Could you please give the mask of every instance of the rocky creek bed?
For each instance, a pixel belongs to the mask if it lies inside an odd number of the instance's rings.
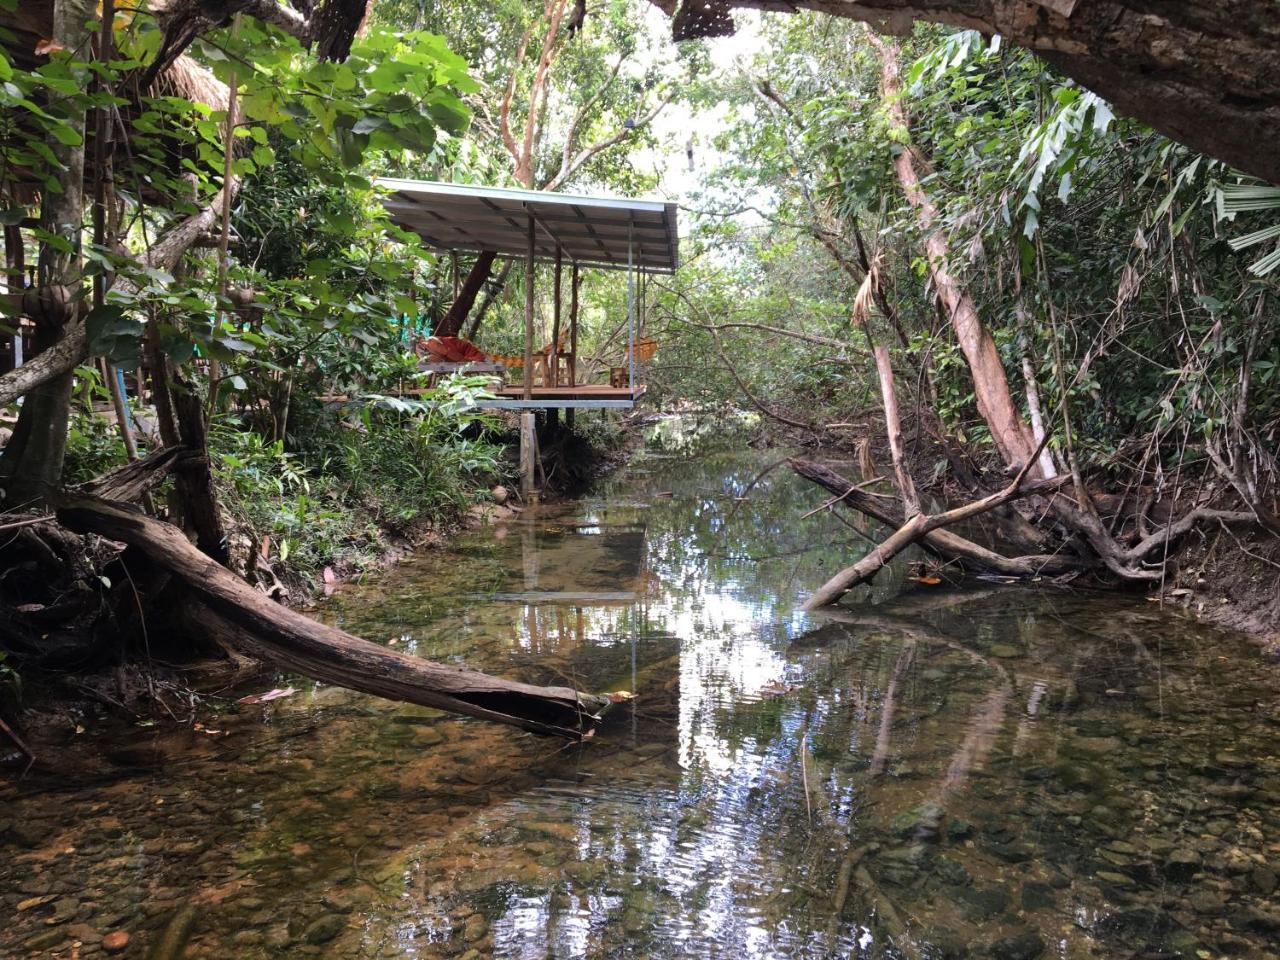
[[[340,590],[323,614],[356,632],[415,652],[529,680],[635,691],[637,700],[578,748],[281,676],[206,702],[185,728],[123,727],[90,717],[66,739],[91,738],[114,769],[6,782],[0,789],[0,955],[64,957],[831,957],[1280,957],[1280,678],[1246,640],[1135,599],[1035,587],[911,588],[896,569],[840,616],[801,616],[796,601],[856,551],[857,536],[824,513],[797,520],[823,497],[755,453],[659,432],[648,454],[590,498],[473,533],[442,554],[416,557],[368,584]],[[237,705],[239,695],[292,685],[298,692],[263,705]]]

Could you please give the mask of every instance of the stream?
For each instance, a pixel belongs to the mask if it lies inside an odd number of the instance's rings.
[[[1053,585],[922,585],[897,564],[835,614],[804,614],[805,593],[866,549],[865,533],[819,508],[827,495],[794,476],[776,451],[756,451],[685,419],[658,423],[644,453],[588,496],[466,534],[445,550],[419,554],[365,583],[340,588],[317,615],[360,635],[420,655],[531,681],[633,693],[582,746],[286,677],[261,677],[200,713],[198,728],[89,728],[116,772],[60,782],[32,779],[0,785],[0,956],[265,958],[874,957],[899,958],[1280,957],[1280,675],[1251,642],[1136,597],[1072,590]],[[297,692],[256,706],[234,700],[276,687]]]

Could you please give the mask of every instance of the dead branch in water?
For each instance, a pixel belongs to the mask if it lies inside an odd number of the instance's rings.
[[[1010,501],[1035,493],[1052,492],[1062,485],[1064,478],[1056,478],[1025,483],[1026,475],[1035,463],[1039,453],[1039,448],[1004,489],[981,499],[939,514],[930,515],[922,513],[914,514],[886,540],[856,563],[838,573],[814,593],[805,603],[805,608],[811,610],[834,603],[854,586],[869,580],[896,555],[934,530],[972,518]]]
[[[1084,564],[1073,556],[1057,554],[1007,557],[944,528],[926,533],[921,540],[921,545],[944,560],[960,562],[964,567],[1010,576],[1029,577],[1055,574],[1081,569]],[[800,476],[824,488],[836,497],[835,503],[857,511],[888,527],[897,528],[907,522],[901,509],[883,498],[869,494],[825,465],[814,461],[793,458],[789,462],[793,470]]]

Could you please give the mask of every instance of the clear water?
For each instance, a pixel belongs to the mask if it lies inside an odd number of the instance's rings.
[[[284,677],[260,679],[201,717],[202,731],[90,730],[117,767],[111,775],[0,787],[0,891],[10,916],[0,927],[0,956],[99,956],[106,933],[128,931],[127,956],[144,956],[168,928],[179,955],[193,957],[995,957],[1276,957],[1280,930],[1280,678],[1247,641],[1165,612],[1146,600],[1038,587],[918,587],[895,569],[838,615],[804,615],[797,606],[807,590],[865,549],[860,533],[823,512],[801,519],[825,498],[765,453],[710,439],[678,421],[662,426],[646,454],[592,496],[468,535],[447,551],[413,558],[370,583],[341,590],[320,614],[354,632],[420,654],[523,679],[635,692],[635,709],[620,709],[581,747]],[[264,706],[236,707],[234,696],[292,683],[300,692]]]

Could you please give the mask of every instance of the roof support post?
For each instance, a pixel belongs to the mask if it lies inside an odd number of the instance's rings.
[[[580,280],[578,263],[575,259],[571,268],[570,291],[570,349],[571,359],[569,369],[570,381],[568,386],[576,386],[578,349],[579,288]]]
[[[555,251],[554,274],[554,293],[553,324],[549,373],[549,385],[555,387],[559,385],[559,366],[561,321],[562,257],[562,247],[557,243]]]
[[[527,248],[525,300],[524,389],[524,400],[532,400],[533,374],[534,305],[535,255],[535,221],[531,211],[528,215],[527,230]]]
[[[635,287],[634,266],[634,242],[633,229],[629,223],[628,228],[627,294],[627,305],[629,338],[628,347],[629,366],[628,381],[630,390],[634,396],[635,389],[636,363],[635,351],[636,345]]]

